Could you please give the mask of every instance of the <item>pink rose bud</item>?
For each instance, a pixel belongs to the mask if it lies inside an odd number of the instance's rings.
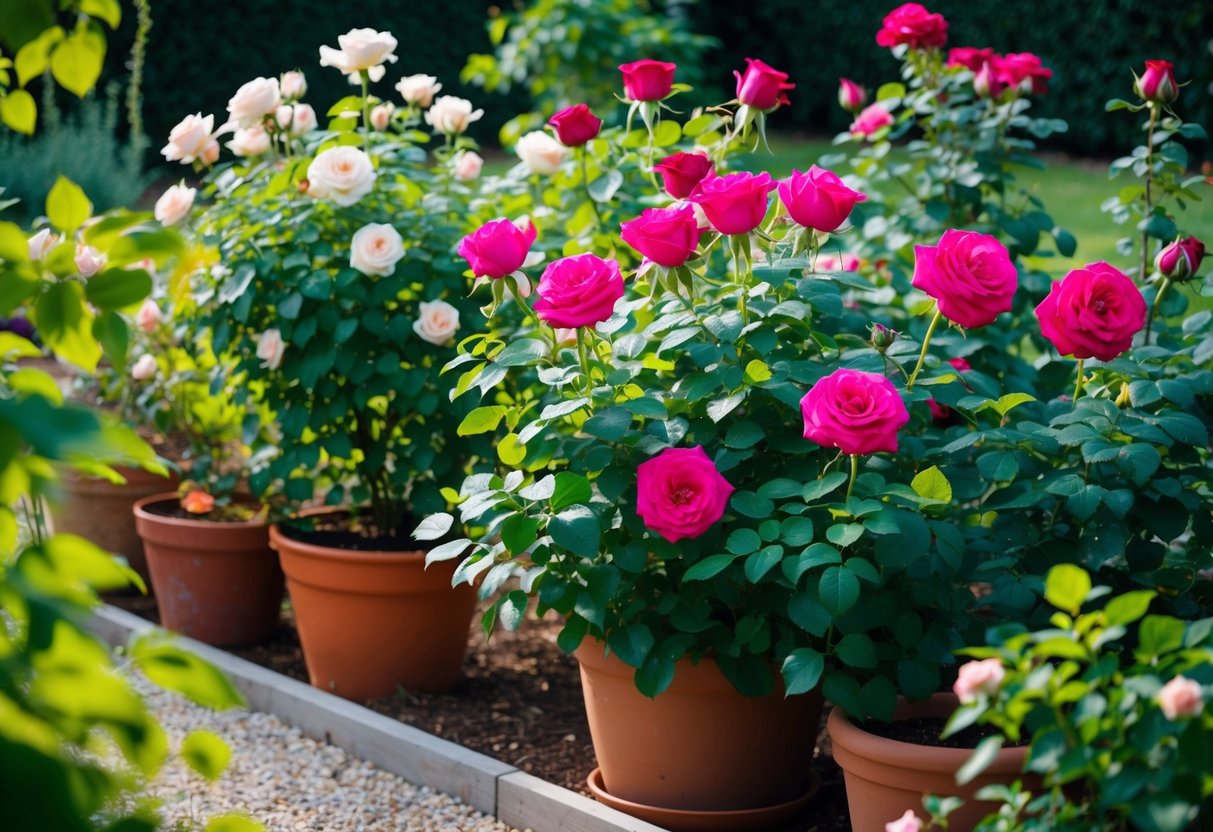
[[[591,327],[610,318],[616,302],[624,295],[624,286],[618,263],[589,253],[562,258],[552,262],[545,270],[535,291],[540,299],[533,304],[538,317],[555,328]]]
[[[962,704],[972,703],[981,695],[991,695],[996,693],[1005,678],[1006,672],[1000,660],[996,658],[990,658],[979,661],[970,661],[959,668],[958,677],[952,688]]]
[[[1155,260],[1155,270],[1164,277],[1181,283],[1197,274],[1205,253],[1205,246],[1198,238],[1190,236],[1185,239],[1175,241],[1162,248]]]
[[[907,810],[900,818],[885,824],[885,832],[920,832],[924,827],[923,821],[915,814],[913,810]]]
[[[88,278],[100,271],[107,264],[107,256],[94,247],[86,244],[78,243],[76,247],[75,264],[81,276]]]
[[[871,333],[870,342],[875,350],[883,354],[897,339],[900,333],[897,331],[878,323],[872,325],[870,329]]]
[[[1018,89],[1022,92],[1040,95],[1047,93],[1047,80],[1053,76],[1052,70],[1044,67],[1040,58],[1032,53],[1011,53],[1004,56],[994,56],[990,62],[999,81],[1003,85]]]
[[[278,328],[270,328],[257,337],[256,357],[261,360],[261,366],[266,369],[275,370],[279,368],[285,353],[286,345]]]
[[[648,59],[643,59],[618,66],[623,78],[623,83],[626,99],[630,101],[659,101],[665,98],[671,91],[677,64]]]
[[[584,145],[599,134],[602,124],[602,120],[594,115],[586,104],[579,104],[562,110],[551,117],[548,123],[555,129],[557,137],[561,143],[567,147],[576,147]]]
[[[135,363],[132,367],[130,373],[132,378],[139,381],[144,381],[149,380],[155,377],[158,370],[158,366],[154,357],[149,354],[143,354]]]
[[[714,164],[705,153],[697,153],[677,152],[654,166],[654,170],[661,174],[666,192],[675,199],[686,199],[694,192],[702,180],[714,172]]]
[[[986,63],[979,68],[973,77],[973,87],[975,95],[979,98],[990,98],[998,99],[1007,87],[1002,78],[994,69],[992,63]]]
[[[853,121],[849,129],[851,134],[858,137],[869,137],[883,128],[891,126],[894,122],[893,116],[881,105],[877,103],[867,106]]]
[[[522,268],[530,249],[536,238],[537,231],[533,224],[528,223],[524,229],[508,219],[497,219],[484,224],[474,232],[464,237],[458,248],[458,254],[466,259],[476,277],[501,278]]]
[[[794,169],[790,178],[780,182],[778,186],[779,197],[794,221],[802,226],[824,232],[832,232],[843,224],[856,204],[867,199],[865,194],[847,187],[835,173],[813,165],[805,174]]]
[[[455,179],[464,182],[475,180],[480,175],[484,161],[480,155],[473,151],[464,150],[459,152],[453,160],[453,171]]]
[[[136,326],[144,333],[149,333],[154,332],[159,325],[163,322],[164,318],[160,308],[155,301],[149,298],[145,300],[135,317]]]
[[[1110,361],[1129,349],[1134,335],[1144,327],[1147,313],[1146,303],[1133,281],[1123,273],[1105,262],[1096,262],[1070,271],[1063,279],[1051,285],[1049,294],[1035,309],[1042,334],[1051,341],[1061,355],[1071,355],[1077,359],[1096,358],[1103,361]]]
[[[1179,87],[1173,72],[1174,67],[1172,63],[1164,60],[1147,60],[1145,72],[1136,80],[1135,91],[1144,100],[1156,103],[1168,103],[1177,99],[1179,92]]]
[[[838,100],[841,107],[850,112],[858,112],[864,105],[868,97],[864,87],[847,78],[841,78],[838,93]]]
[[[293,100],[301,98],[307,92],[307,85],[305,76],[303,72],[296,70],[284,72],[280,79],[280,89],[281,95],[284,99]]]
[[[939,310],[945,318],[969,329],[980,327],[992,323],[1000,313],[1010,310],[1018,282],[1018,274],[1007,251],[995,237],[974,232],[951,229],[944,232],[937,246],[915,246],[915,266],[912,284],[936,300]]]
[[[636,511],[646,527],[672,543],[685,538],[697,538],[722,517],[734,487],[721,475],[701,445],[690,448],[669,448],[638,466]]]
[[[960,357],[955,357],[948,360],[948,364],[960,372],[969,372],[972,368],[967,359]]]
[[[871,454],[879,451],[896,452],[898,448],[898,432],[909,420],[908,411],[892,382],[883,375],[843,368],[835,371],[817,382],[800,401],[804,424],[804,437],[825,447],[837,448],[847,454]]]
[[[671,268],[683,265],[694,253],[698,245],[701,233],[691,204],[684,203],[675,207],[647,209],[637,218],[621,224],[621,236],[624,242],[648,259],[662,266]]]
[[[1173,721],[1179,718],[1197,716],[1203,711],[1203,690],[1201,685],[1194,680],[1188,679],[1182,676],[1176,676],[1167,683],[1160,691],[1158,697],[1158,703],[1166,718]]]
[[[371,123],[375,130],[381,132],[385,131],[390,124],[395,107],[391,102],[385,102],[374,107],[371,112]]]
[[[993,61],[996,53],[991,48],[957,47],[949,50],[946,66],[953,67],[964,67],[975,73],[979,71],[982,66]]]
[[[882,29],[876,34],[876,41],[879,46],[892,47],[905,44],[914,49],[937,48],[945,45],[947,38],[948,23],[941,14],[931,13],[919,3],[907,3],[890,12],[883,20]]]
[[[736,97],[742,104],[758,110],[769,111],[790,102],[783,91],[792,89],[796,86],[787,82],[789,74],[777,70],[760,60],[746,57],[747,67],[744,75],[735,70],[734,74],[737,82],[736,89]]]
[[[760,225],[767,211],[768,194],[777,187],[768,173],[753,174],[746,172],[737,172],[718,177],[706,178],[699,183],[698,191],[689,197],[690,201],[700,205],[713,228],[722,234],[735,235],[748,234]]]

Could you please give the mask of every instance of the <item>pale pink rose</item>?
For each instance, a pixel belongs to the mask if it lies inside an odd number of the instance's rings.
[[[237,127],[243,128],[261,121],[268,115],[273,114],[279,105],[281,98],[278,79],[259,77],[241,86],[234,96],[228,102],[229,121]]]
[[[136,325],[142,332],[150,334],[156,330],[164,320],[163,314],[160,308],[153,299],[148,298],[144,302],[135,316],[135,321]]]
[[[959,668],[958,677],[952,688],[962,704],[967,704],[975,701],[979,695],[991,695],[997,692],[1005,678],[1006,672],[999,658],[990,658],[978,661],[970,661]]]
[[[374,107],[371,112],[371,123],[375,130],[382,132],[386,130],[390,123],[395,107],[391,102],[385,102]]]
[[[819,255],[815,263],[815,270],[819,272],[836,272],[840,271],[851,272],[858,272],[860,265],[860,260],[856,255],[849,253],[844,253],[840,255],[825,254]]]
[[[1176,676],[1167,683],[1160,691],[1158,697],[1159,706],[1168,720],[1199,715],[1203,709],[1203,693],[1202,686],[1196,681],[1180,676]]]
[[[262,367],[267,369],[274,370],[278,369],[283,358],[286,346],[277,327],[265,330],[259,337],[255,356],[262,361]]]
[[[155,218],[164,226],[172,226],[184,219],[189,213],[193,205],[196,193],[196,189],[180,184],[169,187],[156,202],[154,211]]]
[[[556,173],[567,156],[567,148],[545,131],[533,131],[522,136],[517,142],[515,148],[516,153],[532,174],[549,175]]]
[[[425,341],[440,346],[449,342],[459,328],[459,312],[455,307],[441,300],[421,302],[419,306],[419,315],[413,326],[414,332]]]
[[[153,378],[157,375],[158,367],[157,362],[153,356],[149,354],[143,354],[132,367],[130,373],[132,378],[138,381],[145,381]]]
[[[351,267],[367,275],[387,276],[393,273],[398,262],[404,255],[404,248],[401,236],[390,224],[368,224],[359,229],[352,237],[350,263]]]
[[[235,131],[232,140],[225,144],[236,155],[250,158],[264,154],[270,150],[271,138],[262,124],[254,124],[248,127]]]
[[[311,106],[307,104],[295,104],[293,105],[281,105],[276,112],[276,120],[280,128],[287,131],[292,136],[302,136],[316,128],[317,124],[316,114]]]
[[[309,184],[308,194],[316,198],[326,198],[345,208],[354,204],[372,190],[376,177],[374,168],[369,158],[361,149],[350,146],[329,147],[318,154],[309,166],[306,177]]]
[[[330,66],[350,75],[378,67],[386,61],[395,62],[398,58],[393,54],[398,42],[389,32],[381,32],[368,28],[358,28],[338,37],[339,49],[321,45],[319,49],[321,66]]]
[[[459,152],[454,159],[453,166],[455,179],[465,182],[475,180],[481,173],[484,161],[477,152],[464,150]]]
[[[206,165],[212,165],[218,160],[220,153],[220,147],[217,139],[211,139],[204,149],[199,159]]]
[[[425,120],[437,132],[448,135],[456,135],[464,133],[470,124],[480,119],[483,115],[483,109],[474,110],[471,102],[465,99],[449,95],[439,97],[425,114]]]
[[[187,116],[172,129],[167,143],[160,152],[169,161],[178,161],[184,164],[188,164],[205,157],[206,150],[214,139],[214,115],[208,115],[203,117],[200,113]]]
[[[39,261],[51,252],[59,243],[60,239],[58,235],[52,233],[50,229],[43,229],[28,239],[28,253],[30,261]]]
[[[92,276],[104,268],[107,262],[107,256],[94,247],[86,244],[78,243],[76,247],[75,264],[81,276],[87,278]]]
[[[428,108],[433,102],[434,97],[442,88],[442,83],[436,83],[437,79],[434,75],[416,74],[401,79],[395,86],[404,101],[421,108]]]
[[[307,84],[305,76],[303,72],[296,70],[283,73],[280,80],[280,91],[283,98],[289,100],[296,100],[302,97],[307,91]]]
[[[885,824],[885,832],[921,832],[924,825],[922,820],[915,814],[913,810],[907,810],[903,816],[895,820]]]

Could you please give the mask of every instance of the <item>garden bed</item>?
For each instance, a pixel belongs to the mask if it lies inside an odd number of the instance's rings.
[[[497,631],[490,643],[477,628],[473,632],[462,679],[453,691],[445,694],[402,693],[364,703],[372,710],[499,760],[546,781],[588,796],[585,779],[596,764],[586,721],[577,663],[555,645],[559,624],[551,620],[529,620],[516,632]],[[777,832],[850,832],[842,773],[828,752],[828,739],[820,732],[813,765],[822,778],[822,790],[803,816]],[[270,670],[306,682],[307,674],[298,639],[288,612],[271,640],[263,645],[229,651]],[[114,604],[154,622],[158,618],[154,599],[138,596],[120,596],[108,599]]]

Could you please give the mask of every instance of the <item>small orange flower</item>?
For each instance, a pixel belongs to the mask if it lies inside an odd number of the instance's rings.
[[[206,514],[213,510],[215,502],[215,498],[203,491],[199,490],[192,490],[181,499],[181,507],[187,512],[195,514]]]

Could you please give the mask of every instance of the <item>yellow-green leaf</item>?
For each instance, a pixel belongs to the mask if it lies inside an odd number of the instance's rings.
[[[83,13],[99,19],[107,23],[111,29],[117,29],[121,22],[121,8],[118,0],[81,0],[80,9]]]
[[[265,827],[261,824],[244,815],[236,814],[216,815],[209,819],[205,828],[205,832],[266,832]]]
[[[184,738],[181,748],[181,756],[190,767],[208,781],[213,782],[222,774],[229,764],[232,752],[227,743],[215,733],[205,730],[195,730]]]
[[[71,234],[88,220],[92,212],[92,205],[81,187],[63,176],[59,176],[48,194],[46,202],[46,213],[52,224],[58,229]]]
[[[917,494],[927,500],[943,503],[950,503],[952,499],[952,488],[948,479],[937,466],[933,466],[916,475],[910,485]]]
[[[33,134],[36,121],[37,108],[33,97],[26,90],[10,90],[0,101],[0,119],[12,130],[29,135]]]
[[[102,70],[106,49],[106,40],[100,33],[87,28],[75,31],[57,45],[51,53],[50,66],[52,74],[57,82],[64,88],[82,98],[86,94],[94,88]]]
[[[1026,393],[1018,392],[1006,394],[1002,396],[997,400],[989,405],[998,412],[1000,416],[1004,416],[1014,408],[1026,403],[1036,401],[1036,398]]]
[[[21,47],[18,51],[13,62],[17,77],[18,85],[24,87],[30,80],[43,74],[48,68],[50,51],[64,36],[64,30],[57,25],[46,30],[38,37]]]
[[[500,459],[503,463],[509,466],[517,466],[521,464],[525,458],[526,452],[525,446],[520,443],[518,435],[514,433],[510,433],[502,439],[497,448],[497,452]]]
[[[25,233],[16,224],[7,222],[0,222],[0,260],[15,262],[23,262],[28,260],[28,251],[29,247]]]
[[[772,373],[769,367],[765,362],[756,359],[750,361],[747,365],[744,372],[746,380],[753,384],[762,383],[772,378]]]

